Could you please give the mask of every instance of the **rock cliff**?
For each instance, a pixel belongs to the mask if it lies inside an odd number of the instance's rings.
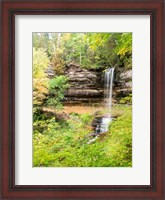
[[[81,68],[77,65],[71,64],[69,65],[68,65],[66,70],[65,73],[69,78],[70,87],[67,92],[66,90],[65,98],[65,102],[69,104],[69,103],[73,104],[86,103],[99,103],[103,101],[104,95],[104,75],[103,70],[89,70]],[[116,70],[115,73],[113,91],[113,99],[115,103],[119,103],[120,99],[125,97],[132,93],[132,70],[127,70],[123,72]]]
[[[82,68],[78,65],[73,64],[69,64],[66,68],[65,71],[65,75],[69,77],[69,81],[70,87],[65,93],[65,97],[64,102],[67,104],[75,104],[98,103],[103,102],[104,96],[104,73],[102,69],[91,70]],[[132,94],[132,70],[130,70],[120,71],[119,69],[115,69],[114,77],[113,94],[113,102],[115,103],[119,103],[122,98],[129,96],[129,94]],[[52,69],[50,65],[47,71],[47,73],[49,78],[53,78],[55,76],[55,72]]]
[[[113,94],[114,100],[117,102],[115,103],[119,103],[121,99],[130,95],[131,93],[132,95],[132,70],[126,70],[123,72],[117,70],[116,73],[116,75],[114,81],[114,87]]]
[[[70,64],[67,68],[65,72],[65,74],[69,77],[69,81],[70,87],[66,92],[65,97],[65,102],[68,103],[73,103],[77,104],[82,103],[100,103],[103,99],[103,82],[102,75],[101,71],[91,70],[83,69],[76,65],[72,64]]]

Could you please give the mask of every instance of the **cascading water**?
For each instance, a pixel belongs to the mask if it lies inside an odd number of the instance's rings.
[[[107,111],[107,116],[102,118],[102,120],[100,124],[100,133],[102,133],[108,131],[108,126],[109,124],[112,120],[111,116],[112,104],[112,98],[113,86],[114,72],[114,68],[109,68],[105,71],[104,78],[104,95],[105,107]]]
[[[104,96],[105,106],[107,110],[108,114],[108,118],[111,118],[112,101],[113,82],[114,74],[114,68],[110,68],[105,71],[104,80]]]
[[[106,111],[107,112],[106,116],[102,117],[96,117],[93,121],[92,125],[94,128],[95,132],[90,135],[94,137],[94,138],[88,141],[88,144],[93,143],[98,137],[101,133],[104,133],[108,131],[108,128],[109,124],[112,120],[111,114],[112,104],[112,98],[113,86],[114,72],[114,68],[110,68],[105,71],[104,80],[104,100]]]

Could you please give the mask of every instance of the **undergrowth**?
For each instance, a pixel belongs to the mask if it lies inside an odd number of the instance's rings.
[[[33,166],[36,167],[132,167],[132,110],[131,106],[116,106],[114,109],[116,116],[109,126],[109,131],[103,134],[99,137],[92,143],[88,145],[89,136],[92,131],[91,124],[94,117],[92,114],[81,114],[73,113],[69,115],[67,119],[63,120],[57,122],[54,117],[48,118],[40,117],[37,119],[36,117],[33,126]]]

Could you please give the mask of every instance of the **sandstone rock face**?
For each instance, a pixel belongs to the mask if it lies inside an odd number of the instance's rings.
[[[70,88],[66,91],[65,96],[65,102],[68,103],[73,103],[77,104],[82,103],[100,103],[103,99],[103,82],[102,73],[99,71],[89,70],[80,68],[78,65],[70,64],[67,68],[65,72],[65,73],[69,78],[69,80]]]
[[[115,78],[114,83],[115,81],[114,86],[114,90],[113,94],[114,98],[117,103],[119,102],[121,98],[128,96],[130,94],[132,94],[132,70],[128,70],[124,72],[118,72],[118,76]]]
[[[48,78],[51,78],[49,79],[54,78],[55,74],[55,71],[54,71],[52,66],[50,64],[47,69],[46,68],[45,73],[47,74]]]
[[[99,103],[103,102],[104,96],[104,74],[102,70],[99,71],[95,70],[89,70],[80,68],[80,66],[72,64],[70,64],[67,68],[66,73],[65,71],[66,74],[69,78],[70,87],[67,92],[66,90],[65,98],[65,102],[69,104],[94,103]],[[132,93],[132,70],[128,70],[124,72],[115,71],[114,83],[113,90],[113,102],[115,103],[119,103],[120,99],[127,96]]]
[[[65,97],[64,102],[67,104],[78,104],[99,103],[103,102],[104,96],[104,74],[103,70],[90,70],[81,68],[79,65],[71,64],[70,64],[66,67],[65,74],[65,75],[69,77],[69,81],[70,87],[65,93]],[[113,103],[119,103],[120,99],[127,96],[132,93],[132,70],[121,71],[117,71],[117,69],[116,68],[114,74],[113,95]],[[49,78],[53,78],[55,76],[55,72],[50,65],[47,70],[47,73]]]

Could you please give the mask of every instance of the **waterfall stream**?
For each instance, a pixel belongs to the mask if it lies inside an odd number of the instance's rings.
[[[108,112],[108,118],[111,118],[112,101],[113,83],[114,73],[114,68],[110,68],[105,71],[104,80],[104,96],[105,106]]]
[[[109,124],[112,120],[111,112],[112,110],[112,100],[113,86],[114,72],[114,68],[109,68],[105,71],[104,78],[104,103],[106,111],[106,113],[104,117],[96,117],[93,121],[92,125],[94,128],[95,133],[93,133],[89,135],[95,137],[87,142],[89,143],[87,144],[93,143],[99,136],[99,135],[108,131],[108,128]]]
[[[100,125],[97,126],[100,126],[100,133],[102,133],[108,131],[108,126],[109,124],[112,120],[111,114],[112,106],[112,98],[113,86],[114,72],[114,68],[109,68],[105,71],[104,78],[104,99],[105,107],[107,112],[107,116],[102,118]]]

